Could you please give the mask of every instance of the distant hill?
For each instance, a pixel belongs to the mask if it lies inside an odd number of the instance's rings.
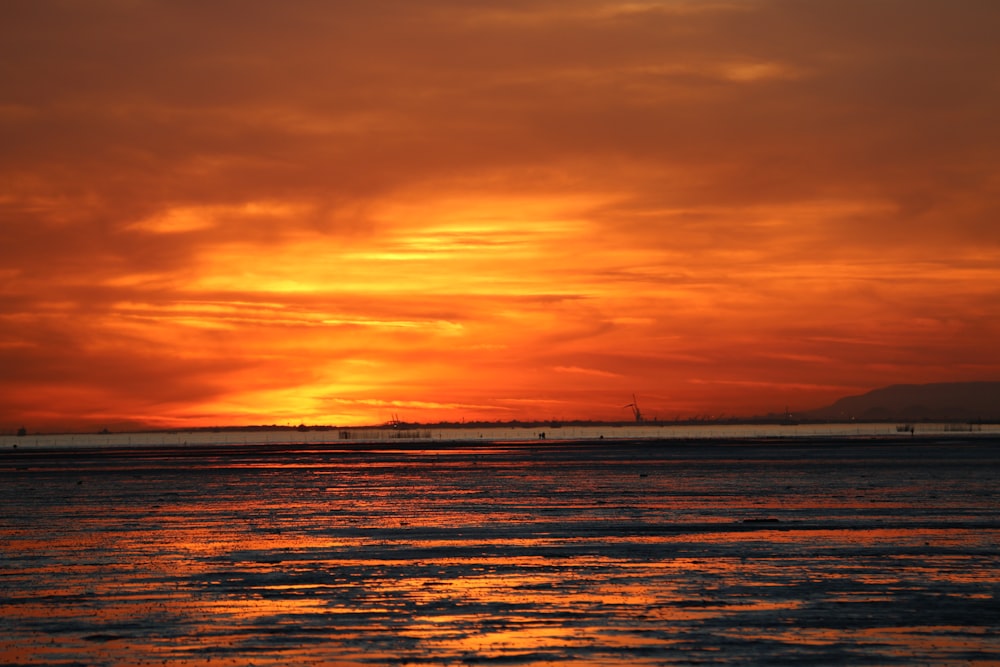
[[[1000,420],[1000,382],[961,382],[957,383],[938,383],[918,385],[900,384],[877,389],[861,395],[845,397],[826,407],[798,414],[809,419],[834,420],[848,420],[853,419],[869,421],[879,420],[898,421],[995,421]]]

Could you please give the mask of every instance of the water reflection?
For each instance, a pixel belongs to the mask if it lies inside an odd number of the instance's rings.
[[[260,664],[529,664],[856,663],[988,664],[1000,660],[1000,562],[995,481],[1000,462],[998,447],[980,441],[957,456],[945,445],[818,447],[756,446],[523,448],[420,451],[285,450],[176,456],[161,452],[59,456],[26,453],[0,460],[0,535],[4,561],[0,607],[0,662],[7,664]]]

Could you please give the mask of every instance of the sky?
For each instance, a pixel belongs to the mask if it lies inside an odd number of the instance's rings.
[[[0,432],[264,424],[375,424],[397,417],[405,421],[630,419],[633,394],[648,419],[720,418],[801,411],[888,384],[999,379],[1000,355],[1000,4],[991,0],[647,0],[483,0],[5,0],[0,12]]]

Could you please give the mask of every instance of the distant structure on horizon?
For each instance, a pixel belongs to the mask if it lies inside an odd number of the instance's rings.
[[[632,402],[622,407],[625,408],[631,408],[634,418],[635,422],[639,423],[643,421],[643,417],[636,398],[635,394],[632,395],[633,400]]]

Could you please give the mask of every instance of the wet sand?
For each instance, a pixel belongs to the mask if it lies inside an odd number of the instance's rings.
[[[710,441],[628,441],[533,443],[283,444],[16,451],[0,454],[0,663],[14,665],[503,664],[507,665],[998,664],[1000,652],[1000,440],[956,437],[908,440]]]

